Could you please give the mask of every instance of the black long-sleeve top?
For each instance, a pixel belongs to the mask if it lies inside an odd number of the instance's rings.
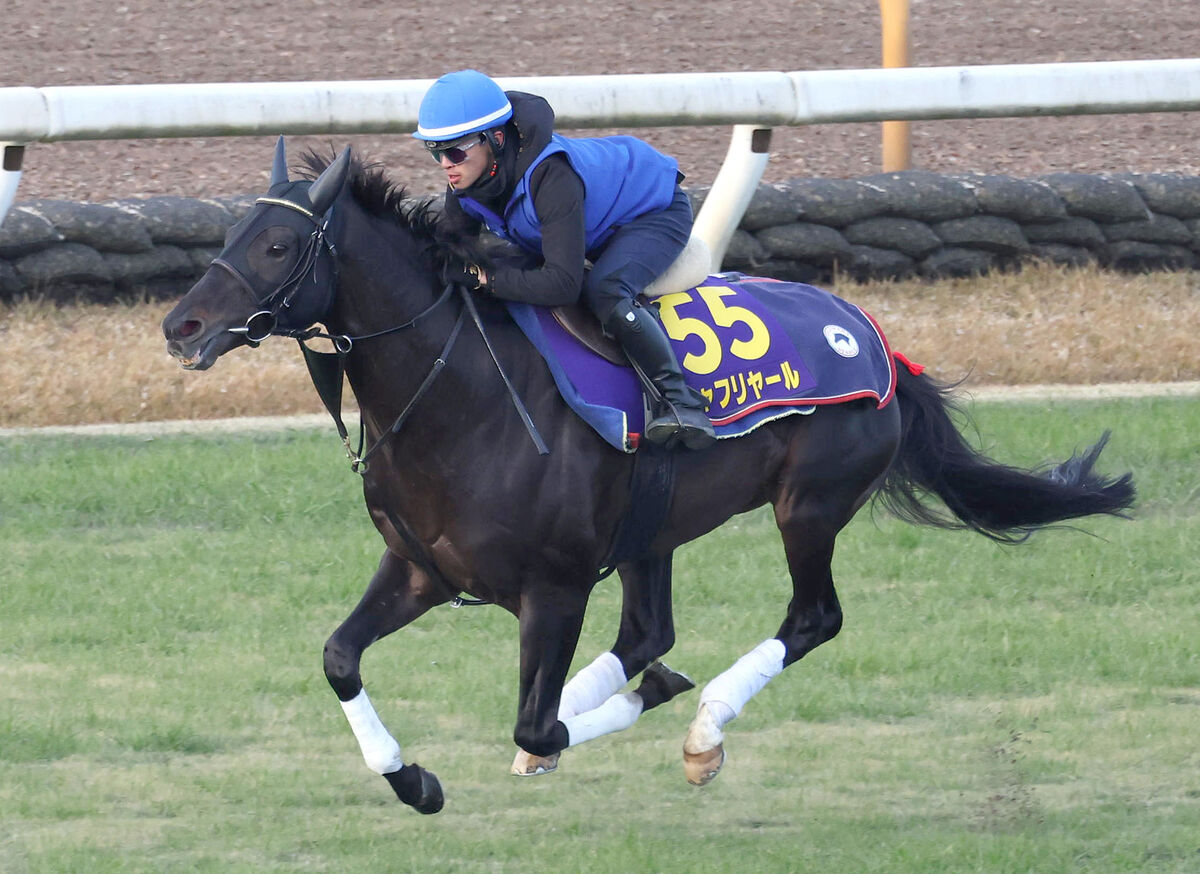
[[[488,274],[488,290],[497,297],[553,307],[577,302],[583,284],[586,246],[584,207],[585,187],[565,156],[559,152],[544,159],[531,173],[529,191],[541,226],[542,250],[540,262],[519,264],[499,263]],[[509,92],[515,116],[505,125],[506,146],[497,158],[494,175],[487,175],[460,193],[471,197],[498,215],[502,215],[512,193],[530,163],[548,145],[553,127],[553,111],[543,98],[518,92]],[[447,191],[444,220],[453,230],[473,236],[479,232],[482,223],[463,210],[453,189]]]

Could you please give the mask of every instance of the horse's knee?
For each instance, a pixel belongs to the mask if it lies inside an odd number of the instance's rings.
[[[843,613],[836,599],[833,604],[821,612],[818,624],[818,645],[834,638],[841,630],[843,622]]]
[[[361,690],[362,686],[359,670],[361,652],[359,648],[350,646],[335,633],[326,642],[323,653],[323,665],[326,678],[340,700],[346,701],[351,699]]]
[[[817,604],[815,609],[816,615],[816,632],[820,643],[826,642],[834,637],[840,632],[843,621],[843,613],[836,595]]]
[[[567,729],[564,723],[556,720],[554,724],[547,730],[518,724],[513,735],[514,741],[519,748],[535,756],[547,757],[566,749],[569,744],[569,737]]]

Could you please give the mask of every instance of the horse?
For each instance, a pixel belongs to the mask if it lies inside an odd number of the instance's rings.
[[[448,258],[480,258],[478,242],[447,236],[429,199],[414,201],[379,166],[367,164],[347,147],[338,157],[307,154],[304,178],[291,180],[281,136],[267,192],[228,233],[222,253],[161,323],[168,351],[186,369],[204,370],[229,351],[280,335],[305,341],[317,336],[332,339],[334,368],[314,368],[314,380],[361,475],[366,507],[386,547],[362,598],[324,644],[323,667],[370,769],[386,778],[399,800],[426,815],[443,808],[443,790],[434,773],[406,759],[367,695],[359,668],[364,649],[435,607],[471,597],[514,613],[519,623],[519,684],[513,773],[530,776],[554,770],[562,750],[633,725],[641,714],[694,686],[660,661],[673,646],[672,551],[740,514],[770,503],[782,540],[793,591],[779,630],[704,687],[684,744],[684,776],[699,786],[716,777],[724,761],[724,727],[771,678],[838,633],[843,619],[830,569],[836,536],[873,495],[906,521],[971,530],[1000,541],[1019,542],[1044,526],[1094,514],[1124,515],[1136,496],[1130,474],[1108,479],[1092,469],[1108,437],[1051,469],[1021,469],[999,463],[970,446],[954,422],[952,389],[911,367],[898,367],[892,402],[858,399],[767,422],[749,433],[700,451],[659,449],[674,463],[676,482],[658,524],[637,551],[614,562],[621,584],[621,616],[614,644],[566,683],[589,596],[630,509],[637,453],[617,452],[566,406],[545,363],[496,299],[439,280]],[[343,373],[360,408],[361,436],[355,452],[339,414]],[[634,693],[619,691],[638,674],[642,679]]]

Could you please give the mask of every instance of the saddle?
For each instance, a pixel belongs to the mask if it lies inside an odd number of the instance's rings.
[[[672,265],[643,291],[642,297],[649,301],[667,294],[684,291],[704,283],[713,267],[709,248],[701,238],[692,236]],[[552,308],[553,317],[566,332],[587,348],[611,363],[620,366],[628,366],[628,360],[618,344],[605,334],[597,318],[583,306],[576,304]]]

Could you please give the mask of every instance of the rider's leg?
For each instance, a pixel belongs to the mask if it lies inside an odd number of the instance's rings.
[[[672,264],[686,244],[691,226],[691,210],[685,194],[678,190],[675,200],[665,210],[645,215],[619,228],[605,244],[584,281],[583,302],[596,314],[607,332],[615,338],[661,399],[657,415],[646,425],[646,438],[657,443],[679,442],[693,449],[711,444],[715,438],[702,395],[687,386],[670,342],[656,317],[633,302],[637,295]]]
[[[666,444],[677,441],[692,449],[704,448],[716,440],[713,427],[705,412],[705,402],[702,395],[687,385],[668,338],[655,316],[641,306],[627,299],[617,305],[603,324],[606,330],[614,336],[630,359],[652,385],[661,399],[655,416],[645,427],[646,436],[652,443]]]

